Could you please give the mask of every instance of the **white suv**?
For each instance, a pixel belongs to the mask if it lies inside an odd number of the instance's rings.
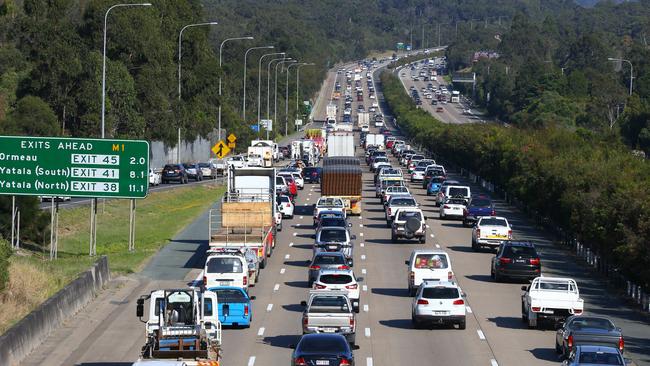
[[[294,215],[294,205],[289,196],[283,195],[279,195],[278,198],[278,211],[281,212],[283,218],[285,218],[292,219]]]
[[[461,330],[466,328],[466,307],[464,299],[465,295],[459,286],[453,282],[445,281],[425,281],[419,287],[412,304],[412,323],[415,328],[419,328],[426,322],[432,324],[457,324]]]
[[[249,286],[249,268],[247,260],[241,252],[222,250],[208,251],[208,257],[205,264],[203,274],[203,284],[205,288],[224,286],[240,287],[247,291]]]
[[[414,250],[411,254],[409,258],[405,263],[408,267],[407,275],[408,291],[412,297],[422,282],[435,280],[442,281],[451,281],[453,277],[453,271],[450,257],[444,250],[438,250],[424,249],[422,250]]]
[[[359,308],[360,290],[358,282],[354,274],[352,269],[321,269],[316,279],[313,283],[313,290],[331,290],[344,292],[350,300],[355,310]],[[363,279],[360,277],[359,281]]]

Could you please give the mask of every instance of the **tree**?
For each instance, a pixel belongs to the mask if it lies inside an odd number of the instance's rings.
[[[33,136],[57,136],[61,133],[56,116],[48,104],[38,97],[32,96],[26,96],[18,101],[15,110],[8,116],[6,125],[3,133],[12,135]]]

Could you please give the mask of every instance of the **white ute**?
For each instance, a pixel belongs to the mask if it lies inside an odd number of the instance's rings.
[[[538,327],[540,320],[547,319],[556,322],[564,321],[568,316],[575,315],[582,315],[584,308],[584,301],[580,296],[577,284],[574,279],[564,278],[536,277],[529,286],[522,286],[523,293],[521,297],[521,313],[522,321],[527,322],[529,328]]]

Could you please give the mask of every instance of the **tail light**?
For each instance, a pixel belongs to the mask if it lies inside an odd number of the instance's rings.
[[[321,267],[317,265],[313,265],[309,267],[309,269],[316,270],[320,270]]]
[[[244,307],[244,316],[248,316],[249,314],[249,307],[250,306],[246,305]]]
[[[409,277],[410,283],[414,283],[414,276],[415,274],[412,270],[409,274]]]
[[[476,234],[479,239],[481,235],[481,233],[480,229],[478,229],[477,227],[476,232]]]
[[[326,289],[327,286],[318,284],[315,284],[314,287],[314,289],[320,290],[322,289]]]
[[[453,273],[452,271],[448,271],[448,280],[451,280],[453,277]]]
[[[507,264],[512,263],[512,259],[511,258],[507,258],[503,257],[499,259],[500,264]]]
[[[306,363],[304,358],[303,357],[300,357],[296,358],[294,363],[295,363],[296,366],[307,366],[307,363]]]
[[[427,305],[430,303],[427,300],[423,299],[419,299],[417,302],[418,305]]]
[[[350,268],[350,267],[346,265],[342,265],[337,268],[340,270],[349,270]]]
[[[538,258],[532,258],[528,260],[531,265],[539,265],[540,263],[540,259]]]
[[[454,305],[463,305],[465,304],[463,299],[458,299],[454,301],[453,304]]]
[[[352,365],[349,360],[348,360],[344,358],[342,359],[341,360],[339,364],[341,366],[348,366]]]
[[[203,276],[203,285],[206,286],[207,286],[207,277],[205,276]]]
[[[621,352],[623,352],[624,348],[624,340],[622,336],[620,336],[619,339],[618,343],[618,347]]]
[[[353,316],[351,319],[350,317],[349,324],[350,327],[354,327],[355,323],[355,320]]]
[[[491,210],[491,216],[496,216],[496,212],[493,208],[493,210]]]
[[[248,280],[247,276],[244,276],[243,279],[243,285],[246,286],[248,282]]]
[[[354,284],[352,285],[348,285],[344,287],[347,289],[355,290],[358,289],[358,284]]]
[[[572,335],[568,335],[570,336],[567,339],[567,346],[570,351],[572,349],[574,344],[574,340]]]
[[[583,310],[581,309],[573,309],[574,313],[574,314],[578,315],[582,314]]]
[[[302,320],[303,326],[305,326],[305,328],[308,324],[308,319],[307,317],[303,317]]]
[[[444,205],[443,208],[446,209],[450,209],[450,206],[446,205]]]
[[[534,312],[538,312],[541,311],[541,307],[533,307],[530,309]]]
[[[510,228],[508,231],[508,238],[511,239],[512,239],[512,231]]]
[[[464,217],[468,216],[468,210],[465,208],[463,208],[463,215]]]
[[[290,202],[289,204],[288,202],[286,205],[287,208],[290,208],[291,206]]]

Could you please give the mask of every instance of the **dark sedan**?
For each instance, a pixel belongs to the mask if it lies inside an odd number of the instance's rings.
[[[624,341],[621,329],[615,326],[611,320],[603,317],[581,316],[570,316],[556,332],[556,343],[555,347],[556,351],[566,357],[579,345],[606,346],[617,348],[622,353],[624,350]]]
[[[320,183],[321,176],[321,172],[322,168],[318,167],[306,167],[303,171],[303,175],[305,183]]]
[[[315,333],[317,334],[306,334],[302,336],[292,355],[292,366],[312,366],[316,365],[339,366],[354,366],[354,357],[349,345],[345,337],[339,334]]]

